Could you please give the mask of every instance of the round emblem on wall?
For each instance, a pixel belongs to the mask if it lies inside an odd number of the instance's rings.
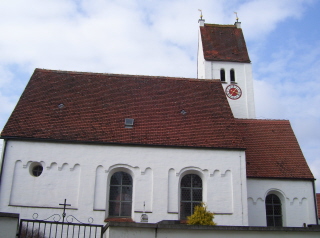
[[[242,94],[241,88],[237,85],[233,84],[226,86],[225,92],[227,96],[228,97],[233,100],[236,100],[240,98]]]

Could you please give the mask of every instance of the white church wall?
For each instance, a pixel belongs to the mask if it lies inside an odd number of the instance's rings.
[[[244,151],[228,150],[196,149],[128,146],[76,144],[40,142],[14,141],[10,140],[7,144],[6,148],[0,196],[0,211],[19,213],[21,218],[32,218],[33,213],[39,213],[38,219],[44,219],[53,214],[62,214],[60,203],[66,198],[71,207],[67,210],[67,214],[76,216],[80,221],[86,222],[89,217],[93,218],[95,224],[102,224],[108,213],[108,186],[111,175],[118,170],[129,172],[133,179],[133,196],[132,219],[139,222],[142,213],[147,212],[150,222],[157,222],[161,220],[179,220],[179,198],[180,194],[179,185],[183,175],[189,173],[197,173],[203,179],[203,200],[207,205],[209,210],[216,213],[215,220],[220,225],[248,225],[245,159]],[[32,176],[27,167],[34,162],[38,162],[44,165],[43,173],[38,177]]]
[[[73,209],[77,207],[79,194],[80,171],[80,167],[78,164],[74,164],[70,167],[68,163],[64,163],[59,165],[55,162],[47,165],[43,162],[42,162],[44,169],[49,171],[49,173],[43,173],[41,179],[38,177],[30,176],[30,170],[32,166],[32,161],[25,162],[18,160],[15,164],[14,172],[9,204],[13,206],[28,206],[51,207],[57,201],[64,201],[64,196],[68,193],[68,200],[72,205]],[[26,189],[31,185],[34,189]],[[48,190],[50,194],[48,197]]]
[[[249,225],[252,226],[266,226],[266,222],[265,199],[267,195],[272,193],[277,195],[281,199],[282,206],[283,226],[294,227],[301,227],[305,224],[316,224],[316,218],[313,189],[313,182],[304,180],[300,181],[296,180],[266,179],[247,179],[248,199]]]
[[[198,36],[198,43],[197,66],[197,78],[200,79],[205,79],[205,63],[206,63],[204,59],[203,48],[201,37],[200,31],[199,29]]]

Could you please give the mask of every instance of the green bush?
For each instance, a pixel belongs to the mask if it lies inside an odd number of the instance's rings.
[[[194,213],[190,216],[187,217],[187,224],[194,225],[216,225],[215,221],[214,223],[213,221],[214,217],[214,213],[207,211],[207,208],[205,204],[204,203],[200,203],[202,204],[195,206],[194,211]]]

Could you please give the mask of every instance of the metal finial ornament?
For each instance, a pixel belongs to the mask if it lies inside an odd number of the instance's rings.
[[[236,13],[236,20],[238,23],[239,18],[238,17],[237,12],[234,12],[235,15]]]
[[[201,12],[200,17],[201,21],[203,17],[202,13],[202,10],[200,9],[197,10]]]

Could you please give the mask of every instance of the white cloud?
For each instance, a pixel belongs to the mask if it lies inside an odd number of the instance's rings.
[[[297,18],[301,17],[305,10],[307,6],[311,5],[312,0],[271,0],[267,1],[263,0],[254,0],[252,1],[247,1],[240,5],[237,11],[240,17],[240,21],[245,22],[244,28],[246,33],[246,39],[249,40],[253,39],[258,40],[263,40],[266,36],[269,33],[276,28],[278,24],[285,20],[289,18]]]
[[[318,180],[320,179],[320,159],[319,155],[317,159],[318,160],[313,160],[310,162],[309,163],[309,167],[310,167],[313,174],[315,178],[318,178]],[[319,193],[320,193],[320,185],[319,181],[318,181],[316,181],[316,192]],[[318,155],[320,151],[318,149]]]

